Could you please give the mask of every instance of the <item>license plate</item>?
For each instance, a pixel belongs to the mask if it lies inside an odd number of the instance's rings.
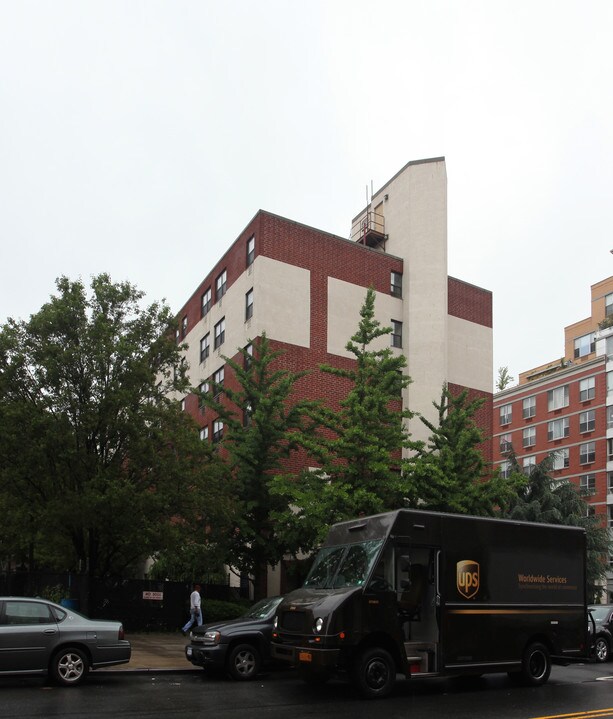
[[[192,649],[191,647],[187,647],[186,650],[186,655],[187,657],[191,657],[192,655]]]
[[[300,651],[298,657],[300,662],[311,662],[312,660],[312,655],[310,652]]]

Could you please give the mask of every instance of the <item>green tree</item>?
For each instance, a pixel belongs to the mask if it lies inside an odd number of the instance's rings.
[[[63,276],[57,282],[57,294],[26,322],[10,320],[0,329],[0,504],[11,516],[11,523],[1,523],[0,536],[5,549],[31,562],[87,572],[92,576],[120,574],[170,542],[190,536],[202,520],[204,496],[219,496],[217,458],[198,437],[197,427],[168,395],[185,391],[188,386],[172,331],[172,315],[164,303],[141,307],[143,295],[128,283],[113,284],[106,274],[92,278],[90,295],[81,281],[73,282]]]
[[[485,400],[481,398],[470,399],[467,389],[455,395],[444,384],[439,403],[433,403],[438,413],[438,424],[433,424],[424,417],[419,417],[431,433],[427,442],[414,443],[412,456],[404,462],[404,470],[409,487],[408,498],[410,506],[437,511],[485,516],[493,516],[517,494],[519,478],[504,480],[499,473],[488,479],[481,447],[485,435],[475,422],[475,416]]]
[[[496,388],[498,391],[502,391],[514,381],[514,377],[511,376],[508,369],[508,366],[503,366],[498,369],[498,378],[496,384]]]
[[[314,410],[315,402],[292,399],[295,384],[306,372],[295,373],[281,367],[279,360],[283,353],[272,349],[264,333],[254,347],[253,355],[245,349],[240,349],[241,359],[237,362],[224,356],[226,367],[231,369],[234,381],[212,386],[211,391],[200,395],[201,401],[218,415],[224,426],[221,442],[233,498],[231,524],[212,527],[216,541],[225,547],[227,562],[237,569],[254,577],[255,599],[265,597],[268,566],[278,564],[287,550],[279,536],[273,514],[281,508],[282,499],[269,491],[275,474],[281,471],[284,461],[300,448],[302,434],[313,425],[308,415]]]
[[[589,505],[576,487],[571,482],[552,478],[550,474],[553,464],[551,455],[532,467],[524,488],[502,514],[506,519],[584,527],[586,531],[587,542],[587,592],[590,602],[594,600],[606,575],[608,557],[611,547],[608,531],[602,524],[602,518],[589,513]],[[508,457],[512,475],[519,476],[523,474],[515,456],[512,452]]]
[[[294,550],[310,550],[322,537],[331,523],[363,514],[371,514],[402,506],[405,491],[400,470],[402,448],[409,446],[409,436],[404,422],[414,414],[402,407],[402,391],[412,380],[402,372],[406,367],[406,358],[387,347],[373,350],[372,343],[391,333],[391,328],[382,326],[374,317],[375,291],[370,287],[360,311],[360,320],[357,330],[345,347],[356,358],[351,368],[321,365],[321,371],[332,376],[349,391],[338,407],[320,406],[317,416],[318,424],[324,429],[305,438],[305,445],[320,467],[317,471],[302,471],[298,477],[279,477],[275,484],[275,492],[284,497],[289,508],[278,514],[277,518]]]

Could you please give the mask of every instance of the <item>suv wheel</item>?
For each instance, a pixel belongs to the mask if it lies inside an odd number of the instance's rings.
[[[602,663],[608,661],[609,657],[609,645],[607,641],[604,637],[598,637],[595,642],[594,647],[594,654],[597,661]]]
[[[232,678],[241,681],[245,681],[253,679],[259,672],[261,664],[261,659],[258,651],[252,644],[239,644],[231,649],[227,662],[227,668],[228,672]]]

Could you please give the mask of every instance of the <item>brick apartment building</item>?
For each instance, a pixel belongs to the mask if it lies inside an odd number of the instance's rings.
[[[601,516],[609,527],[613,527],[613,276],[591,286],[591,316],[565,327],[564,357],[519,374],[519,385],[497,393],[494,399],[494,461],[504,472],[508,471],[507,453],[512,447],[524,471],[529,472],[532,465],[553,454],[553,477],[571,480],[584,492],[593,512]],[[613,571],[607,578],[607,598],[613,602]]]
[[[437,416],[432,401],[438,401],[444,381],[453,391],[465,388],[487,400],[477,418],[488,439],[492,435],[492,293],[447,275],[447,181],[444,157],[408,163],[373,196],[370,204],[353,219],[349,240],[260,210],[219,260],[179,312],[179,340],[188,344],[186,357],[193,386],[213,381],[233,382],[222,356],[237,358],[238,348],[247,347],[265,332],[273,348],[284,351],[278,362],[290,370],[316,369],[321,362],[344,367],[354,360],[344,347],[358,326],[360,309],[370,285],[376,290],[375,314],[380,323],[393,328],[392,335],[380,338],[380,346],[391,343],[394,351],[405,354],[413,383],[404,391],[403,404],[436,422]],[[335,406],[347,390],[331,376],[313,370],[296,385],[296,396],[323,399]],[[196,395],[183,397],[184,407],[200,424],[202,440],[216,441],[223,437],[223,426],[209,410],[200,409]],[[408,428],[414,438],[426,438],[427,432],[419,419],[412,419]],[[279,577],[268,582],[270,594],[285,589]],[[486,459],[492,461],[491,441],[484,444]],[[296,456],[294,463],[304,463],[307,459]]]

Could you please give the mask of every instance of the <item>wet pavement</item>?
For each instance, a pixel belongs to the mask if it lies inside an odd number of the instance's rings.
[[[142,633],[126,634],[126,638],[130,641],[132,649],[131,659],[129,663],[98,670],[103,671],[201,671],[187,660],[185,656],[184,648],[189,642],[188,638],[183,636],[180,632],[172,633],[153,632],[151,633]]]

